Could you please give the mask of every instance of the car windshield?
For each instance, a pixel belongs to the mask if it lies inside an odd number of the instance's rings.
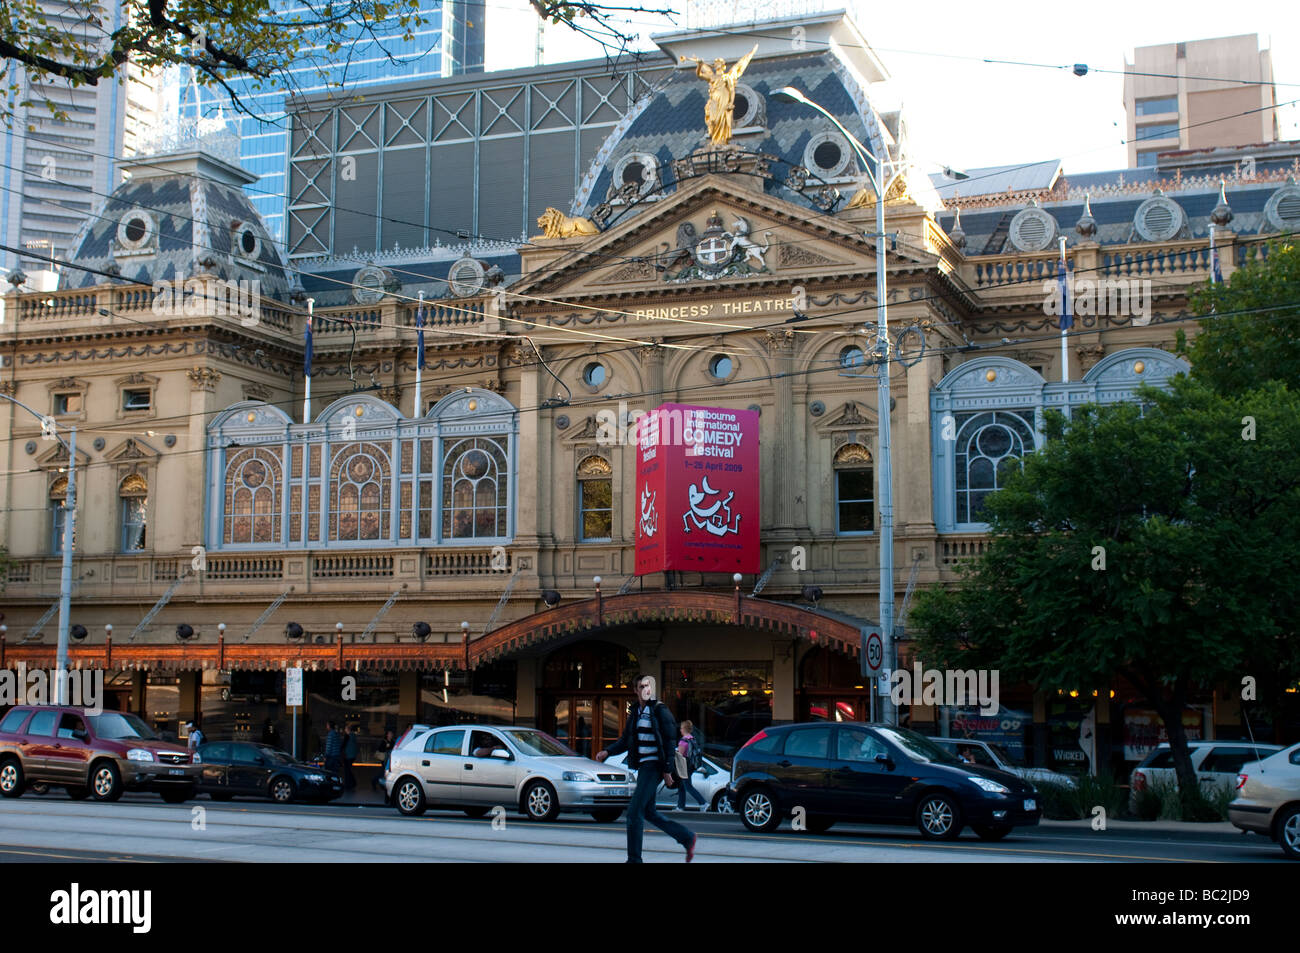
[[[958,758],[924,736],[908,729],[886,728],[875,728],[883,737],[902,748],[912,757],[920,761],[933,762],[944,764],[958,764],[962,763]]]
[[[258,751],[274,763],[279,764],[292,764],[297,761],[287,752],[269,747],[259,746]]]
[[[106,712],[101,714],[88,716],[97,738],[115,740],[124,739],[161,740],[139,717],[128,713],[114,712]]]
[[[990,743],[988,746],[994,753],[999,761],[1005,765],[1021,767],[1023,766],[1018,758],[1014,758],[1000,745]]]
[[[517,730],[505,732],[521,750],[527,756],[577,757],[577,753],[550,735],[540,731],[532,730]]]

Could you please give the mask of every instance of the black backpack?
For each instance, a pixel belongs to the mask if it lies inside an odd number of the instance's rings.
[[[693,734],[688,742],[688,750],[686,756],[687,763],[690,771],[693,773],[699,770],[702,764],[702,748],[700,740],[697,735]]]

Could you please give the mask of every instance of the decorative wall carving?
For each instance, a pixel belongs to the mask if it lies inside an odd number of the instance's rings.
[[[216,384],[220,381],[222,376],[220,372],[210,368],[196,366],[186,371],[191,383],[191,391],[215,392]]]
[[[795,267],[802,266],[835,265],[839,264],[831,259],[804,246],[788,243],[780,244],[778,255],[779,265]]]
[[[253,382],[247,382],[242,387],[242,391],[243,395],[246,400],[254,400],[265,401],[269,400],[273,393],[271,388],[262,384]]]
[[[795,334],[793,329],[785,328],[767,329],[761,343],[769,353],[776,353],[794,348]]]
[[[655,271],[652,265],[646,261],[640,260],[631,262],[618,269],[611,272],[606,276],[605,281],[612,283],[646,280],[655,278]]]
[[[1103,345],[1096,344],[1094,345],[1081,345],[1076,348],[1082,370],[1086,372],[1098,363],[1105,355],[1105,349]]]

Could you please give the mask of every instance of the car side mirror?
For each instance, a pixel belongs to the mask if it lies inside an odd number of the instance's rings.
[[[71,736],[76,740],[87,742],[89,741],[89,735],[87,731],[83,729],[74,729]]]
[[[508,760],[512,760],[512,756],[509,751],[498,748],[491,751],[491,757],[495,759]]]
[[[888,754],[880,753],[875,756],[874,761],[879,764],[892,768],[893,764],[892,760]]]

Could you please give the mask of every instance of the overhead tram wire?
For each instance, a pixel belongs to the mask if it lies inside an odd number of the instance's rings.
[[[366,210],[341,208],[335,206],[334,211],[371,217],[381,221],[436,231],[462,238],[464,233],[397,219]],[[1202,126],[1237,118],[1259,112],[1278,109],[1284,106],[1300,102],[1300,98],[1276,105],[1249,109],[1230,115],[1188,124],[1178,127],[1180,129]],[[630,263],[647,260],[646,256],[611,255],[597,251],[588,251],[586,255],[605,258],[604,264],[595,265],[579,270],[584,274],[613,263]],[[1021,165],[975,176],[969,176],[962,182],[973,182],[1038,165],[1042,162],[1029,162]],[[521,247],[537,247],[529,241],[519,241],[512,239],[496,239],[484,236],[475,236],[475,239],[513,247],[516,255]],[[806,209],[811,219],[823,218],[828,220],[839,221],[833,212],[822,212],[815,209]],[[796,241],[771,243],[769,247],[778,247],[782,245],[801,245],[819,240],[810,238]],[[1064,159],[1112,148],[1108,145],[1089,150],[1085,150],[1062,157]],[[368,261],[366,257],[359,254],[355,256],[333,256],[335,260]],[[203,177],[181,170],[167,170],[174,174],[190,178],[202,179]],[[89,153],[112,159],[116,162],[126,162],[130,160],[103,153]],[[107,199],[113,197],[93,190],[78,190],[78,191]],[[246,191],[255,191],[278,198],[281,194],[249,187]],[[45,142],[37,137],[25,136],[16,132],[12,134],[34,141]],[[791,225],[775,225],[772,231],[795,228]],[[0,162],[0,166],[19,172],[26,171]],[[419,275],[428,280],[445,280],[429,276]],[[176,216],[186,220],[194,221],[184,216]],[[1122,144],[1128,144],[1131,140],[1122,140]],[[142,205],[147,210],[160,211]],[[1145,140],[1135,139],[1131,142],[1140,142]],[[543,270],[533,274],[544,274]],[[286,263],[286,268],[294,267]],[[316,274],[319,279],[325,276]],[[923,160],[918,156],[918,162]],[[301,271],[295,267],[294,271]],[[106,219],[108,216],[99,216]]]

